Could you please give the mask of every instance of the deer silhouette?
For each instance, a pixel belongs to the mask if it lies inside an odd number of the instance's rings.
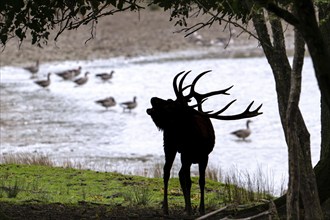
[[[233,120],[254,117],[262,113],[258,112],[262,105],[250,112],[253,101],[241,114],[231,115],[220,115],[232,104],[237,100],[232,101],[220,110],[214,113],[211,111],[204,112],[202,108],[202,104],[208,97],[219,94],[228,95],[227,91],[233,86],[223,90],[215,91],[204,94],[197,93],[195,90],[195,85],[200,78],[210,71],[203,72],[196,77],[191,84],[183,87],[183,83],[186,77],[191,71],[186,72],[184,71],[177,74],[173,80],[173,88],[176,96],[176,100],[166,100],[155,97],[151,98],[151,102],[152,108],[147,109],[147,114],[150,115],[153,121],[158,128],[163,131],[163,135],[165,159],[163,179],[164,185],[164,190],[163,211],[165,215],[169,215],[168,202],[168,183],[173,162],[177,153],[181,153],[181,168],[179,172],[179,178],[185,201],[185,210],[189,216],[192,212],[190,195],[192,182],[190,176],[190,169],[192,164],[198,164],[199,170],[200,204],[199,209],[200,215],[205,213],[204,195],[205,179],[205,172],[208,162],[208,155],[212,152],[215,142],[215,133],[210,118],[225,120]],[[197,103],[193,105],[187,105],[193,97]],[[190,88],[189,94],[185,95],[182,92]],[[177,80],[182,76],[178,86]]]

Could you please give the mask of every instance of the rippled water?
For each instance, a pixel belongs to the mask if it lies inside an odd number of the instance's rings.
[[[287,150],[278,114],[274,82],[270,68],[265,58],[231,59],[185,59],[183,55],[173,54],[159,57],[124,58],[90,61],[74,61],[47,63],[42,64],[38,76],[43,79],[48,72],[56,72],[71,68],[82,67],[82,72],[90,71],[88,84],[77,88],[72,81],[65,81],[53,74],[51,78],[52,82],[49,89],[42,89],[35,85],[27,72],[21,68],[9,66],[1,67],[1,153],[32,152],[43,153],[58,161],[84,161],[85,166],[112,171],[134,172],[157,162],[163,162],[162,133],[158,131],[145,110],[150,107],[149,101],[151,97],[174,98],[172,79],[175,74],[184,70],[192,70],[192,74],[186,80],[190,81],[200,72],[207,70],[214,70],[199,81],[196,90],[203,92],[226,88],[234,84],[229,96],[219,96],[210,98],[205,104],[208,109],[219,109],[233,99],[238,99],[226,113],[237,113],[243,111],[251,101],[255,101],[254,108],[263,102],[262,115],[252,119],[252,134],[246,142],[239,141],[229,132],[245,127],[245,120],[231,121],[223,121],[213,120],[216,134],[216,146],[210,157],[210,165],[226,171],[233,169],[254,173],[259,168],[263,169],[276,184],[280,184],[287,173]],[[303,74],[303,86],[300,106],[311,134],[312,153],[314,165],[318,160],[320,140],[319,94],[310,58],[306,59]],[[131,100],[137,95],[138,107],[131,112],[123,112],[120,106],[106,110],[93,101],[112,95],[119,102]],[[115,69],[115,75],[110,83],[104,83],[95,77],[95,73],[108,72]]]

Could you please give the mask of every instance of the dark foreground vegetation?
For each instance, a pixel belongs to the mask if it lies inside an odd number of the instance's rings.
[[[170,216],[163,216],[161,208],[139,206],[135,207],[125,207],[121,206],[113,207],[111,205],[87,203],[81,202],[79,204],[73,205],[57,203],[49,204],[43,204],[36,202],[32,202],[21,204],[14,204],[1,202],[1,208],[0,219],[24,219],[28,220],[45,219],[74,219],[78,220],[85,219],[193,219],[197,216],[188,217],[177,208],[173,210]]]

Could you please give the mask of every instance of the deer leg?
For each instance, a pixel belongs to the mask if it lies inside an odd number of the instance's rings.
[[[163,209],[163,213],[166,215],[170,214],[169,213],[168,206],[168,183],[170,176],[170,171],[172,167],[176,154],[176,150],[172,150],[168,149],[165,148],[165,164],[163,169],[164,173],[163,175],[164,189]]]
[[[204,194],[205,184],[205,172],[208,162],[208,156],[199,163],[199,177],[200,195],[200,204],[199,211],[201,215],[205,214]]]
[[[179,172],[179,178],[181,187],[184,195],[185,203],[185,210],[189,216],[192,212],[191,201],[190,194],[191,196],[191,187],[190,168],[192,163],[184,160],[182,156],[181,159],[182,166]]]

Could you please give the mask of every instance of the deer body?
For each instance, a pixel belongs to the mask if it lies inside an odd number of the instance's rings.
[[[148,109],[147,112],[151,117],[158,128],[163,131],[164,139],[165,164],[164,167],[164,202],[163,206],[165,214],[168,214],[168,202],[167,197],[168,183],[173,162],[177,153],[181,153],[181,158],[182,166],[179,173],[180,182],[184,195],[186,205],[185,209],[189,214],[191,213],[190,190],[191,186],[190,173],[190,169],[191,165],[196,163],[199,164],[200,178],[200,184],[201,192],[204,191],[205,179],[205,171],[208,161],[208,155],[213,149],[215,141],[214,129],[209,118],[189,106],[182,106],[177,101],[160,99],[155,97],[151,99],[152,109]],[[204,198],[201,197],[200,210],[203,214],[204,210]]]
[[[151,102],[152,108],[147,109],[147,114],[150,115],[155,124],[163,133],[165,158],[164,173],[164,192],[163,211],[168,216],[168,183],[173,162],[177,153],[181,153],[181,167],[179,174],[180,184],[184,195],[185,203],[185,211],[190,215],[192,211],[190,195],[191,189],[190,169],[192,164],[198,164],[199,168],[200,204],[199,210],[201,214],[205,213],[204,197],[205,177],[205,172],[208,162],[208,156],[213,150],[215,143],[215,136],[213,127],[210,118],[226,120],[234,120],[244,118],[253,117],[262,114],[257,111],[261,108],[261,104],[255,111],[250,111],[251,103],[243,113],[235,115],[225,116],[219,115],[224,111],[235,101],[233,101],[220,110],[214,113],[206,112],[202,111],[202,104],[207,97],[219,94],[229,95],[226,93],[230,88],[205,94],[200,94],[194,91],[195,85],[199,78],[209,72],[209,70],[198,75],[191,85],[183,87],[183,82],[185,78],[190,72],[181,72],[174,77],[173,86],[177,99],[173,100],[169,99],[165,100],[155,97],[151,98]],[[197,104],[193,106],[187,105],[191,98],[195,99]],[[182,92],[190,87],[190,93],[184,96]],[[185,73],[177,86],[177,78]]]
[[[215,142],[214,130],[211,122],[209,118],[192,108],[191,107],[181,106],[175,101],[164,100],[157,98],[153,98],[151,102],[154,109],[149,110],[148,113],[152,118],[157,127],[164,132],[164,142],[173,142],[176,146],[177,152],[182,153],[188,153],[192,155],[191,159],[193,163],[198,163],[200,153],[200,149],[196,150],[195,146],[206,145],[204,149],[207,156],[212,150]],[[159,108],[166,111],[158,112]],[[171,108],[168,107],[172,104]]]

